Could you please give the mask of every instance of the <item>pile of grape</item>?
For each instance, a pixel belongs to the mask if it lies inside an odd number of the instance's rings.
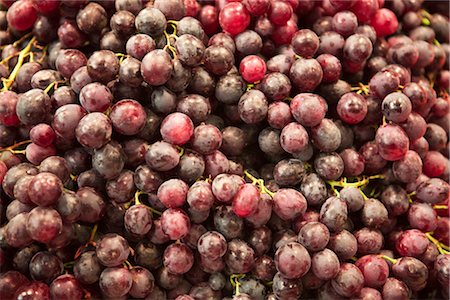
[[[230,300],[357,299],[373,300],[448,299],[450,283],[449,214],[449,30],[448,1],[395,0],[0,0],[0,186],[0,298],[30,300],[123,299]]]

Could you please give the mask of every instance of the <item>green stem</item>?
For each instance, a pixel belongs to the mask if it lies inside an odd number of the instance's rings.
[[[446,245],[440,242],[435,238],[431,235],[434,233],[430,232],[426,232],[428,233],[425,233],[426,237],[434,244],[435,244],[440,254],[448,254],[450,253],[449,250],[450,250],[449,246]]]
[[[95,238],[95,236],[97,232],[98,228],[98,224],[95,224],[92,230],[90,235],[89,242],[93,242]]]
[[[28,144],[32,142],[31,140],[27,140],[19,142],[7,147],[1,148],[0,147],[0,151],[9,151],[13,153],[16,153],[13,151],[17,151],[19,150],[14,150],[14,149],[23,145]]]
[[[391,264],[395,264],[397,263],[397,259],[394,259],[388,256],[384,255],[380,255],[378,256],[388,261],[389,262],[393,263]]]
[[[4,79],[3,81],[4,87],[3,85],[2,91],[7,91],[11,87],[14,82],[18,72],[23,64],[24,62],[25,57],[28,55],[31,50],[33,43],[37,40],[34,36],[28,43],[26,47],[22,50],[20,52],[17,63],[16,64],[8,79]]]
[[[434,205],[433,208],[435,209],[442,210],[440,209],[444,210],[447,210],[448,208],[448,206],[446,205]]]

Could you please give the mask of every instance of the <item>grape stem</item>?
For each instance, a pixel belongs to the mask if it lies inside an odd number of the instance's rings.
[[[184,155],[185,151],[185,149],[181,147],[177,146],[176,147],[179,151],[179,155],[180,157]]]
[[[423,10],[422,8],[421,13],[423,16],[421,24],[425,26],[430,26],[431,24],[430,20],[431,20],[432,17],[430,13],[424,9]]]
[[[130,56],[125,54],[119,53],[114,54],[118,57],[120,57],[119,62],[121,65],[123,61],[124,60]]]
[[[91,245],[92,246],[96,247],[96,243],[94,241],[98,228],[98,224],[95,224],[92,229],[90,234],[89,241],[85,244],[80,246],[77,250],[75,254],[74,259],[77,259],[81,254],[84,249]]]
[[[389,262],[393,263],[391,264],[395,264],[397,263],[397,259],[394,259],[388,256],[384,255],[380,255],[378,256],[388,261]]]
[[[428,232],[424,234],[426,235],[426,237],[434,244],[435,244],[440,254],[449,254],[450,252],[450,247],[440,242],[435,238],[432,236],[433,232]]]
[[[58,84],[63,83],[65,82],[63,81],[55,81],[51,83],[45,88],[44,92],[47,94],[48,94],[50,90],[54,87],[54,89],[57,89],[58,88]]]
[[[146,195],[148,194],[142,191],[138,191],[135,193],[134,200],[135,205],[142,205],[146,207],[153,213],[158,215],[162,215],[162,213],[155,209],[150,206],[143,204],[139,199],[140,196],[142,195]]]
[[[24,41],[32,35],[32,32],[31,32],[29,33],[28,33],[23,36],[18,40],[13,43],[13,46],[17,46],[18,45]]]
[[[10,55],[1,61],[0,64],[2,64],[6,66],[7,66],[7,64],[11,59],[20,55],[20,53],[15,53],[11,55]]]
[[[244,175],[248,177],[252,182],[252,184],[256,185],[256,183],[259,187],[261,192],[264,193],[268,194],[269,196],[273,198],[275,194],[275,193],[272,192],[265,186],[264,181],[263,179],[259,179],[250,174],[247,170],[244,170]]]
[[[177,26],[178,22],[176,21],[169,20],[167,23],[172,26],[173,31],[170,35],[166,30],[164,30],[164,34],[166,38],[166,44],[163,49],[165,51],[168,49],[172,54],[175,59],[177,58],[177,54],[175,49],[171,44],[171,40],[169,39],[174,38],[175,40],[178,38],[177,33]]]
[[[341,188],[348,187],[361,187],[366,185],[369,184],[370,180],[377,179],[385,179],[384,175],[379,174],[381,175],[376,175],[365,177],[367,176],[365,176],[361,178],[356,178],[359,180],[357,181],[352,183],[348,183],[347,180],[349,180],[345,177],[339,181],[332,181],[334,180],[327,181],[328,184],[333,187],[343,187]]]
[[[434,205],[433,208],[439,210],[446,210],[448,209],[448,205]]]
[[[46,47],[43,47],[42,52],[43,53],[41,58],[40,58],[36,61],[41,64],[47,55],[48,46],[44,46]]]
[[[409,203],[412,204],[413,203],[412,196],[413,196],[417,193],[415,192],[415,191],[408,194],[407,195]]]
[[[128,269],[129,269],[129,270],[134,268],[132,264],[127,260],[125,260],[125,262],[123,264],[124,267]]]
[[[98,224],[95,224],[92,230],[90,235],[89,242],[92,242],[93,244],[95,237],[95,236],[97,232],[98,228]]]
[[[313,172],[314,171],[313,167],[310,163],[306,162],[304,164],[305,171],[309,173]]]
[[[73,268],[75,262],[74,261],[70,261],[70,262],[63,263],[65,264],[63,265],[65,269],[69,269]]]
[[[23,145],[28,144],[32,142],[31,140],[26,140],[14,144],[10,146],[2,148],[0,148],[0,152],[4,151],[8,151],[14,154],[25,154],[25,150],[14,150],[14,149]]]
[[[360,82],[359,84],[358,82],[358,87],[353,87],[352,86],[351,91],[358,91],[355,93],[359,94],[363,94],[362,93],[365,95],[368,95],[369,93],[369,89],[368,85],[364,85],[364,84]]]
[[[246,276],[246,274],[234,274],[230,276],[230,282],[235,289],[235,295],[239,295],[240,293],[240,281],[238,281]]]
[[[3,85],[2,91],[7,91],[11,87],[14,82],[18,72],[22,65],[23,65],[25,58],[29,53],[36,39],[34,36],[28,43],[26,47],[22,50],[20,52],[18,59],[18,61],[10,75],[8,79],[2,79],[3,81],[4,87]]]
[[[359,191],[365,201],[367,201],[369,199],[361,189],[359,189]]]

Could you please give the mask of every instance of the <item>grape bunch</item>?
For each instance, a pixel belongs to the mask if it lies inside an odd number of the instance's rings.
[[[336,299],[391,300],[404,299],[446,299],[450,298],[449,197],[450,55],[448,1],[411,0],[0,0],[0,271],[0,299],[58,300],[95,299],[257,300]]]

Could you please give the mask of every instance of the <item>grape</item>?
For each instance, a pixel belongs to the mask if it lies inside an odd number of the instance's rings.
[[[16,107],[16,112],[18,117],[21,122],[27,125],[34,125],[39,123],[43,121],[51,106],[50,103],[50,97],[45,93],[41,90],[37,89],[32,89],[19,96]]]
[[[17,200],[14,200],[7,206],[6,211],[6,217],[9,221],[10,220],[17,215],[21,213],[28,213],[33,207],[33,206],[25,204]]]
[[[405,156],[409,146],[409,141],[405,133],[399,126],[395,125],[388,124],[381,127],[377,130],[376,137],[376,142],[380,151],[380,155],[386,160],[395,161],[400,159]]]
[[[232,52],[228,48],[221,46],[213,45],[206,48],[204,56],[204,62],[206,69],[214,74],[219,76],[224,75],[229,71],[234,64],[235,61]]]
[[[268,14],[269,20],[274,24],[279,26],[281,25],[285,25],[292,15],[292,8],[288,3],[284,2],[275,2],[271,4]]]
[[[204,97],[199,95],[191,94],[192,95],[187,95],[181,98],[177,105],[177,111],[185,114],[191,119],[193,123],[197,124],[202,122],[206,120],[211,111],[211,107],[210,103],[208,99]]]
[[[408,196],[405,190],[399,186],[395,185],[390,185],[385,189],[381,195],[380,199],[388,211],[391,216],[398,216],[404,214],[408,210],[409,206]]]
[[[387,120],[399,123],[403,122],[407,120],[411,112],[412,106],[410,100],[402,93],[392,93],[387,95],[384,99],[382,103],[382,109],[383,113]]]
[[[190,182],[194,181],[200,177],[204,173],[205,167],[205,163],[203,157],[197,153],[192,151],[186,153],[181,157],[179,162],[178,167],[177,173],[180,178],[186,182]]]
[[[152,216],[150,210],[146,206],[142,205],[134,205],[127,210],[124,217],[124,225],[127,231],[138,236],[142,236],[146,234],[150,231],[152,224]]]
[[[170,208],[166,210],[162,213],[161,219],[161,228],[164,234],[166,234],[170,239],[175,240],[185,237],[188,233],[190,226],[190,221],[187,215],[182,210],[174,208]]]
[[[416,196],[419,200],[423,202],[432,204],[442,202],[448,195],[449,191],[449,187],[447,183],[440,179],[436,178],[432,178],[423,182],[417,187],[416,191],[417,196]]]
[[[4,237],[6,241],[6,243],[12,247],[17,247],[17,248],[29,245],[32,241],[32,237],[29,234],[27,230],[27,219],[30,213],[24,212],[18,214],[11,219],[9,221],[4,233]]]
[[[291,83],[288,77],[284,74],[278,72],[274,72],[264,76],[264,77],[261,81],[261,87],[260,85],[261,90],[269,99],[274,100],[282,100],[288,97],[290,93],[291,89]],[[269,115],[268,118],[269,120]]]
[[[186,115],[182,113],[177,112],[169,115],[164,119],[161,125],[161,134],[163,138],[168,142],[177,145],[182,145],[186,143],[191,137],[193,133],[193,125],[191,119]]]
[[[58,199],[61,194],[62,190],[62,183],[60,179],[55,175],[51,173],[46,172],[42,172],[33,177],[29,184],[29,188],[28,195],[30,200],[36,204],[42,206],[48,206],[54,204]]]
[[[1,123],[7,126],[9,126],[16,125],[20,123],[20,121],[17,114],[16,113],[16,107],[19,97],[17,94],[11,91],[2,91],[0,94],[0,110],[2,113],[1,120],[0,118]]]
[[[21,31],[30,29],[33,25],[37,18],[37,14],[36,10],[31,1],[18,1],[11,5],[7,11],[7,15],[6,16],[9,27],[10,26],[16,30]]]
[[[363,273],[365,285],[374,288],[378,288],[384,285],[388,277],[389,273],[389,269],[388,265],[384,259],[379,257],[375,255],[366,255],[357,260],[355,264],[361,271]]]
[[[336,253],[341,260],[345,260],[351,258],[356,254],[357,250],[357,241],[353,234],[346,230],[342,230],[342,231],[336,234],[331,236],[328,244],[328,248]]]
[[[312,31],[308,29],[303,29],[295,33],[292,39],[291,44],[295,53],[300,56],[306,58],[310,58],[314,56],[319,47],[319,39],[317,35]]]
[[[332,251],[328,249],[325,249],[318,252],[314,253],[311,260],[311,269],[315,276],[322,280],[329,280],[334,278],[338,275],[339,271],[339,260],[336,254]]]
[[[399,237],[396,242],[396,250],[403,256],[411,256],[416,257],[424,253],[426,250],[429,242],[425,234],[420,231],[416,229],[411,229],[403,232]]]
[[[290,106],[292,114],[296,121],[305,126],[312,127],[320,124],[322,120],[323,120],[328,109],[328,106],[323,98],[317,95],[309,93],[301,93],[292,99]]]
[[[13,190],[14,194],[14,198],[24,204],[32,205],[33,203],[30,198],[28,194],[29,187],[30,183],[34,177],[35,176],[26,175],[17,180],[17,181],[14,185]],[[5,174],[6,172],[7,170],[5,170]],[[6,169],[6,165],[5,168]]]
[[[183,34],[177,39],[176,46],[177,56],[180,61],[185,65],[191,67],[199,65],[203,57],[205,51],[205,47],[200,39],[190,34]]]
[[[309,92],[314,90],[320,83],[322,81],[323,73],[322,69],[319,63],[314,59],[300,59],[295,61],[290,70],[289,76],[293,85],[301,92]]]
[[[132,277],[133,283],[132,281],[132,286],[129,292],[130,296],[138,298],[142,298],[148,296],[154,289],[154,282],[155,280],[153,275],[146,269],[142,267],[133,267],[130,271]]]
[[[433,231],[437,228],[437,213],[429,204],[425,203],[413,203],[410,207],[407,214],[408,220],[412,228],[418,229],[424,232],[428,232]]]
[[[295,299],[299,298],[302,292],[303,288],[301,281],[294,279],[289,279],[285,278],[280,274],[282,273],[277,272],[273,278],[273,291],[277,298],[288,298]]]
[[[346,202],[336,197],[329,197],[322,206],[320,210],[320,221],[326,225],[330,231],[338,232],[342,230],[347,220],[347,207]]]
[[[80,284],[73,275],[61,275],[54,280],[50,286],[50,294],[52,298],[67,299],[82,299],[83,295],[83,290]],[[64,291],[63,293],[60,291]]]
[[[96,249],[96,256],[101,264],[107,267],[114,267],[122,264],[128,257],[130,250],[127,241],[120,235],[111,233],[104,236],[101,239],[97,244]]]
[[[99,283],[100,288],[104,294],[105,294],[109,297],[120,297],[126,295],[130,290],[132,286],[132,282],[133,282],[131,273],[127,269],[118,267],[114,267],[112,268],[107,268],[101,273]]]
[[[331,282],[332,286],[336,291],[340,295],[350,297],[354,295],[359,293],[364,285],[364,277],[360,270],[356,266],[352,264],[346,263],[342,263],[340,269],[337,275]]]
[[[1,293],[6,297],[12,298],[17,290],[24,285],[28,285],[29,281],[22,273],[15,271],[9,271],[4,273],[3,273],[1,277],[0,276],[0,281],[2,284]]]
[[[33,256],[29,264],[30,274],[33,280],[42,281],[46,282],[48,284],[50,283],[60,275],[62,274],[63,270],[63,264],[61,260],[56,256],[48,252],[39,252]]]
[[[410,289],[408,287],[404,282],[399,280],[395,278],[389,277],[391,278],[388,278],[384,286],[383,285],[382,294],[383,298],[393,298],[402,297],[409,298],[411,293]]]
[[[336,150],[339,146],[341,142],[342,137],[340,132],[338,128],[330,119],[325,118],[320,121],[319,124],[311,128],[310,137],[311,135],[311,140],[314,146],[318,148],[324,152],[330,152]]]
[[[236,50],[240,53],[247,55],[252,54],[256,54],[260,52],[263,45],[263,43],[262,39],[260,35],[254,31],[250,30],[246,30],[235,37],[235,42]]]
[[[177,179],[171,179],[161,184],[157,192],[158,197],[162,204],[168,208],[174,208],[183,206],[186,201],[187,194],[189,189],[188,185],[181,180]]]
[[[254,250],[245,242],[241,240],[237,239],[232,239],[228,244],[228,250],[225,256],[225,261],[227,265],[231,272],[236,273],[246,273],[250,271],[254,267],[255,261],[254,254]]]
[[[194,260],[193,254],[189,247],[183,244],[172,244],[166,248],[163,255],[163,263],[169,272],[176,275],[180,275],[185,273],[189,271],[193,264]]]
[[[131,100],[121,100],[114,105],[111,110],[110,117],[113,126],[116,131],[122,134],[127,135],[132,135],[136,134],[144,128],[145,124],[145,120],[147,117],[146,113],[141,105],[137,101]]]
[[[428,270],[425,264],[424,264],[419,260],[412,257],[401,257],[397,262],[392,268],[393,275],[400,279],[407,284],[409,288],[413,291],[421,290],[426,284],[426,280],[428,276]]]
[[[306,211],[307,203],[305,197],[299,192],[293,189],[279,189],[273,198],[274,203],[273,210],[278,216],[284,220],[292,220],[299,216],[303,215]]]
[[[355,232],[355,237],[357,241],[358,247],[358,252],[362,254],[370,254],[377,253],[381,250],[384,241],[383,236],[381,232],[375,229],[372,229],[365,227]],[[384,229],[386,228],[381,228]]]
[[[45,283],[37,281],[33,281],[29,283],[24,285],[23,285],[17,289],[15,293],[14,298],[23,299],[23,298],[30,299],[50,299],[50,291],[49,287]]]
[[[117,58],[113,52],[108,50],[95,51],[88,60],[87,65],[87,70],[89,75],[92,79],[97,80],[103,83],[106,83],[113,79],[118,74],[119,70],[119,62]]]
[[[62,222],[61,217],[56,210],[50,208],[40,207],[36,207],[28,214],[26,222],[26,229],[30,237],[35,240],[43,243],[48,242],[55,238],[62,230]]]
[[[264,61],[259,57],[255,55],[249,55],[244,58],[241,62],[239,68],[239,70],[241,74],[243,79],[250,83],[252,83],[260,81],[264,76],[266,72],[266,65]]]
[[[300,230],[298,234],[298,242],[304,246],[308,250],[312,252],[323,250],[327,245],[330,238],[330,233],[328,229],[324,224],[317,222],[309,222],[304,225]]]
[[[243,4],[239,3],[228,3],[220,12],[219,17],[219,21],[220,25],[224,30],[232,35],[235,35],[242,32],[246,29],[250,22],[250,16],[247,10]]]
[[[305,168],[303,162],[297,159],[286,159],[280,161],[275,165],[273,173],[273,177],[277,184],[284,186],[295,185],[301,182],[305,174]]]
[[[363,222],[366,226],[376,228],[380,228],[387,221],[388,217],[388,212],[385,206],[377,199],[369,198],[365,202],[361,212],[361,218]]]
[[[326,200],[327,196],[327,192],[325,182],[315,173],[311,173],[304,177],[300,189],[301,193],[303,194],[307,201],[309,206],[314,206],[322,204]]]
[[[319,154],[314,161],[314,166],[318,175],[326,180],[335,180],[339,178],[342,174],[344,170],[344,163],[341,157],[337,153],[333,152],[329,154]]]
[[[337,107],[337,111],[341,120],[349,124],[356,124],[361,122],[366,116],[368,110],[366,100],[361,96],[357,94],[353,93],[347,93],[342,96],[339,101]]]
[[[344,169],[343,174],[346,176],[357,176],[363,173],[365,165],[365,160],[363,156],[354,150],[349,148],[344,150],[339,153],[339,154],[344,164]]]
[[[317,60],[321,66],[321,67],[323,71],[323,75],[322,82],[326,83],[330,83],[335,82],[338,80],[341,75],[342,71],[342,66],[338,58],[330,54],[321,54],[321,55],[317,57]]]
[[[233,126],[229,126],[222,129],[222,142],[221,149],[225,154],[234,155],[241,155],[247,143],[245,132],[241,129]]]
[[[254,185],[250,184],[242,185],[233,197],[232,201],[232,205],[234,213],[239,217],[246,217],[253,214],[257,210],[258,202],[260,197],[260,193],[258,189]]]

